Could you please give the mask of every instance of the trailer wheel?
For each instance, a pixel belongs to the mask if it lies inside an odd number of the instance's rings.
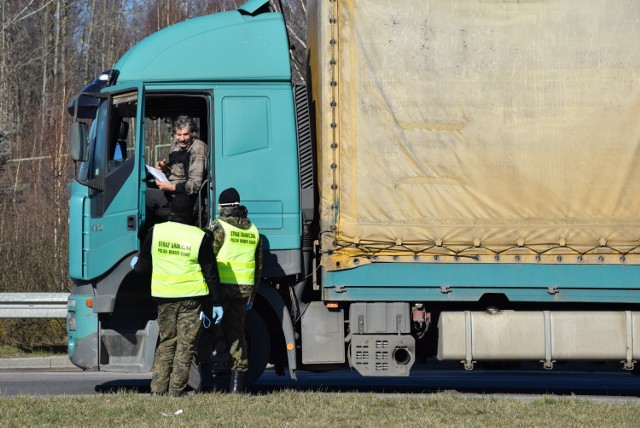
[[[269,360],[271,343],[269,331],[263,319],[256,310],[248,311],[245,321],[245,331],[248,347],[249,368],[245,375],[244,380],[245,386],[251,386],[262,374]],[[214,385],[209,385],[211,379],[204,382],[201,375],[198,355],[194,355],[189,373],[188,386],[198,391],[205,391],[210,389]],[[197,352],[211,352],[211,346],[198,347]]]

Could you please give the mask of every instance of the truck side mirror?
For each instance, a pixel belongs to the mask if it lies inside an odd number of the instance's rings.
[[[69,147],[69,156],[74,161],[79,161],[83,162],[87,160],[87,145],[88,125],[83,122],[73,122],[70,126],[68,135]]]

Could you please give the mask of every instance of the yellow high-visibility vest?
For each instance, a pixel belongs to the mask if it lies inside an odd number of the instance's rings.
[[[225,233],[225,239],[216,257],[221,282],[226,284],[249,285],[254,285],[255,271],[255,252],[258,244],[259,236],[258,230],[254,224],[248,229],[241,229],[218,219],[219,224],[221,225]]]
[[[194,297],[209,295],[209,291],[198,262],[198,256],[204,232],[196,227],[174,222],[165,222],[154,226],[151,252],[153,263],[151,287],[152,297],[169,298]]]

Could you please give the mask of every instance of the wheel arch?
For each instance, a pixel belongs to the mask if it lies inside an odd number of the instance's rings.
[[[264,282],[259,285],[258,293],[261,301],[256,300],[255,310],[258,311],[270,330],[272,338],[274,340],[273,329],[279,327],[284,339],[283,347],[286,355],[289,372],[291,378],[296,380],[296,357],[295,334],[293,323],[290,315],[289,310],[280,294],[271,286]],[[272,352],[277,351],[276,345],[278,341],[272,340]],[[275,325],[274,319],[280,325]]]

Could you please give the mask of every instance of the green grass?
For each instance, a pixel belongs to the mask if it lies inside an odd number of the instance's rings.
[[[633,403],[606,404],[590,402],[573,398],[546,397],[532,401],[483,397],[462,397],[451,394],[419,395],[384,395],[343,393],[339,394],[283,391],[257,396],[219,394],[200,394],[182,398],[160,397],[123,393],[76,397],[5,397],[0,400],[1,425],[10,427],[39,426],[74,427],[78,426],[189,427],[283,427],[331,427],[336,426],[359,427],[515,427],[636,427],[640,421],[640,405]]]
[[[8,358],[23,355],[24,353],[17,348],[12,346],[6,345],[0,345],[0,358]]]
[[[6,356],[11,353],[16,353],[11,348],[18,350],[22,353],[31,353],[35,351],[48,351],[54,353],[58,353],[61,349],[66,352],[67,337],[66,334],[66,323],[65,319],[23,318],[18,319],[4,318],[0,320],[0,342],[1,356]]]
[[[35,348],[29,352],[24,351],[16,347],[9,345],[0,345],[0,358],[28,357],[33,356],[43,356],[66,355],[67,351],[66,347],[55,347]]]

